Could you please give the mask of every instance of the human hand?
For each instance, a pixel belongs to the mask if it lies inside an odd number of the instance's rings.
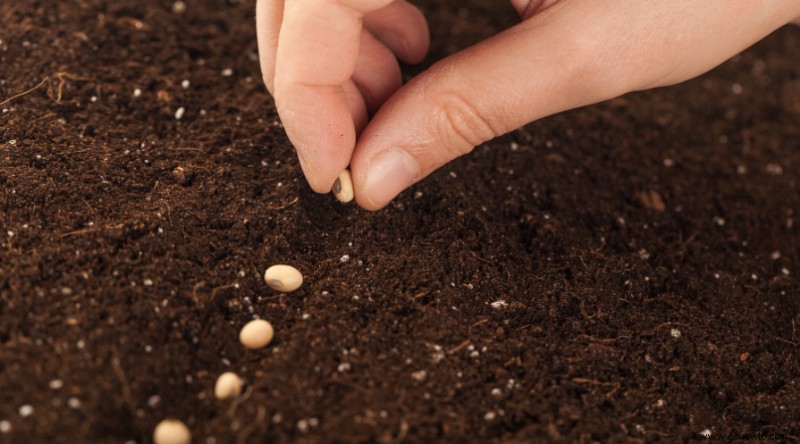
[[[287,134],[297,150],[301,166],[312,188],[319,193],[327,193],[340,172],[348,166],[356,141],[356,135],[368,124],[368,113],[374,113],[403,84],[397,57],[408,63],[416,63],[422,60],[427,52],[429,43],[427,23],[421,12],[405,0],[307,0],[301,1],[259,0],[257,4],[257,26],[260,61],[265,84],[272,95]]]
[[[383,207],[400,192],[444,164],[472,150],[477,145],[544,116],[609,99],[633,91],[674,84],[696,76],[712,68],[789,22],[800,21],[800,3],[795,0],[754,1],[750,0],[661,0],[653,3],[636,0],[510,0],[522,18],[522,23],[437,63],[401,87],[398,67],[390,50],[409,63],[422,59],[427,49],[427,30],[420,14],[404,0],[313,0],[299,1],[259,0],[257,15],[262,71],[290,139],[297,149],[305,175],[314,190],[327,193],[340,171],[350,164],[358,204],[371,211]],[[367,110],[379,110],[367,124]],[[381,45],[372,35],[383,36]]]

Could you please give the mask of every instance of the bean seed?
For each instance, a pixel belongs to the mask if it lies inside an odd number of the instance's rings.
[[[239,376],[232,372],[226,372],[221,375],[218,378],[215,385],[215,397],[221,400],[238,397],[241,393],[243,382]]]
[[[284,292],[291,292],[296,290],[303,284],[303,275],[295,268],[288,265],[274,265],[265,270],[264,278],[267,284],[274,290]]]
[[[344,169],[334,183],[332,190],[332,192],[338,200],[344,203],[348,203],[354,199],[354,190],[351,175],[349,169]]]
[[[191,444],[191,433],[187,426],[181,421],[173,419],[167,419],[160,422],[156,427],[153,434],[153,440],[155,444]]]
[[[268,321],[258,319],[250,322],[244,326],[240,332],[240,341],[246,348],[253,349],[259,349],[264,347],[270,343],[274,335],[274,331],[272,326]]]

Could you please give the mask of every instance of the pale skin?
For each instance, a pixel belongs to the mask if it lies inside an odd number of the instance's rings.
[[[789,22],[800,24],[800,0],[511,0],[522,22],[472,47],[443,59],[403,86],[398,60],[415,64],[423,59],[429,47],[428,29],[424,16],[406,0],[257,0],[257,30],[262,73],[289,138],[297,150],[303,172],[314,191],[327,194],[341,171],[350,166],[358,205],[371,211],[382,208],[413,183],[486,141],[548,115],[617,97],[629,92],[675,84],[702,74]]]

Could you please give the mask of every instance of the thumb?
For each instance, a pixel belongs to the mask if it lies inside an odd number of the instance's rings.
[[[701,3],[668,0],[654,7],[650,2],[575,0],[558,2],[545,11],[475,46],[442,60],[401,88],[383,105],[358,140],[350,164],[358,204],[371,211],[382,208],[404,189],[446,163],[470,151],[477,145],[544,116],[609,99],[631,91],[676,83],[703,73],[791,20],[785,15],[792,2],[781,1],[766,9],[741,1],[732,9],[728,0],[711,0]]]
[[[471,151],[475,146],[541,117],[578,106],[603,100],[625,92],[601,80],[598,71],[603,69],[598,61],[593,40],[589,38],[565,38],[564,29],[581,29],[566,10],[559,15],[551,14],[546,22],[535,17],[474,46],[438,62],[395,93],[380,109],[359,138],[350,163],[358,205],[370,210],[382,208],[404,189],[448,162]],[[568,28],[560,25],[571,21]]]

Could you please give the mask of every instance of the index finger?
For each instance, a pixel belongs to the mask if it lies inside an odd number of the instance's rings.
[[[274,85],[276,106],[288,136],[297,150],[305,174],[312,188],[318,192],[328,192],[337,176],[348,164],[355,144],[356,132],[350,104],[356,91],[344,88],[355,69],[362,29],[362,16],[387,5],[393,0],[290,0],[285,3],[276,56]]]

